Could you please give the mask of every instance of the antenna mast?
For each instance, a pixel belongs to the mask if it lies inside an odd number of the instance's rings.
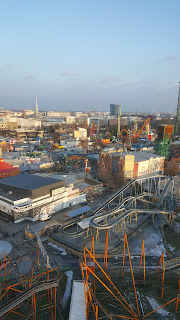
[[[117,135],[117,139],[120,140],[120,126],[121,112],[121,105],[119,105],[118,108],[118,126]]]

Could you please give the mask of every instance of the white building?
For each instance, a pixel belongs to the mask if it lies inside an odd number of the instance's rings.
[[[67,117],[68,117],[72,114],[70,112],[66,112],[56,111],[48,111],[47,113],[47,117],[52,118],[59,118],[64,117],[62,118]]]
[[[76,120],[76,117],[72,116],[67,116],[65,122],[69,124],[75,124]]]
[[[74,138],[85,139],[87,139],[87,130],[83,128],[79,128],[78,130],[74,130]]]
[[[41,120],[36,119],[32,118],[28,119],[17,117],[12,117],[10,118],[1,118],[0,121],[0,129],[1,127],[3,131],[4,130],[11,129],[12,127],[12,123],[17,124],[17,128],[18,127],[29,129],[32,129],[41,128]]]
[[[38,175],[34,174],[19,174],[21,175],[6,178],[0,180],[0,215],[4,216],[10,220],[15,222],[19,222],[25,219],[29,219],[33,221],[37,220],[41,214],[45,212],[49,214],[52,214],[60,210],[76,204],[84,202],[86,199],[86,194],[77,188],[72,184],[66,187],[64,180],[58,180],[54,178],[49,177],[45,177]]]

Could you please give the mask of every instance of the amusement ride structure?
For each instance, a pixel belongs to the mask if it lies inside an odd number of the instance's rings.
[[[84,247],[84,252],[81,258],[81,269],[84,282],[86,309],[86,319],[129,319],[136,320],[140,319],[144,320],[163,319],[179,319],[178,305],[180,302],[180,258],[170,260],[165,263],[164,253],[161,255],[158,266],[155,270],[150,268],[146,269],[144,242],[143,239],[139,266],[134,270],[130,253],[129,246],[126,233],[124,236],[124,244],[122,264],[118,263],[109,266],[108,261],[108,233],[107,231],[104,254],[104,261],[98,261],[96,257],[94,243],[94,237],[92,237],[91,248]]]
[[[40,264],[40,250],[38,245],[37,250],[30,252],[30,258],[28,253],[15,259],[5,257],[1,263],[0,268],[0,319],[31,319],[36,320],[40,316],[49,314],[53,320],[59,319],[57,317],[58,306],[57,297],[59,298],[57,294],[57,288],[59,284],[60,276],[59,272],[57,268],[51,268],[48,261],[44,266]],[[23,263],[27,260],[33,265],[30,273],[22,274],[18,271],[17,265],[21,262]]]

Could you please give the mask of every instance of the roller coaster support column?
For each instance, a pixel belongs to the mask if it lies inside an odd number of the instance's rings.
[[[107,230],[106,235],[105,249],[104,254],[104,270],[107,269],[107,261],[108,247],[108,232]]]
[[[163,252],[160,258],[160,260],[158,266],[157,273],[159,273],[159,267],[162,260],[163,266],[163,271],[162,282],[162,286],[161,299],[163,298],[164,292],[164,285],[165,271],[165,270],[164,256]]]
[[[56,320],[56,286],[54,289],[54,300],[55,306],[54,315],[54,319]]]
[[[49,287],[47,290],[48,304],[48,314],[49,312]],[[49,281],[49,268],[47,268],[46,272],[47,276],[47,280]]]
[[[95,305],[95,319],[98,320],[98,305]]]
[[[160,196],[160,179],[159,177],[158,186],[158,193]]]
[[[53,320],[53,287],[51,287],[51,320]]]
[[[100,241],[99,240],[99,230],[97,228],[96,235],[96,242]]]
[[[36,297],[34,293],[33,297],[34,295],[34,320],[36,320]]]
[[[137,296],[135,283],[133,271],[132,266],[131,259],[130,255],[128,242],[126,233],[124,236],[124,245],[123,260],[123,275],[122,275],[124,278],[124,271],[125,255],[125,246],[127,246],[127,248],[129,260],[131,271],[132,278],[133,282],[134,291],[136,300],[136,304],[139,318],[140,318],[140,314],[138,301]]]
[[[144,261],[144,282],[145,280],[145,250],[144,245],[144,241],[143,239],[142,248],[141,256],[140,265],[140,275],[141,273],[142,258]]]

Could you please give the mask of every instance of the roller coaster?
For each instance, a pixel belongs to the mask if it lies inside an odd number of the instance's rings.
[[[39,262],[39,246],[36,251],[36,256],[34,253],[30,253],[33,259],[30,259],[28,254],[22,255],[24,256],[17,257],[15,261],[11,258],[6,258],[4,255],[4,261],[1,272],[0,277],[0,318],[4,316],[3,320],[5,318],[9,315],[19,315],[18,319],[22,317],[26,318],[28,316],[27,311],[29,308],[29,314],[33,315],[33,319],[36,319],[36,314],[38,314],[39,310],[43,305],[43,303],[47,303],[47,308],[49,313],[51,313],[51,318],[54,318],[56,320],[56,311],[57,289],[61,275],[57,268],[50,268],[41,266]],[[18,263],[25,259],[30,260],[33,264],[32,271],[29,273],[23,275],[19,273],[16,267]],[[44,299],[44,302],[41,300]]]
[[[142,243],[142,248],[140,261],[140,265],[134,271],[130,254],[129,246],[126,233],[124,236],[124,245],[122,266],[119,262],[117,267],[113,268],[107,261],[108,243],[108,232],[106,232],[106,240],[104,254],[104,266],[97,259],[94,244],[94,237],[92,237],[91,250],[84,246],[84,251],[81,257],[81,269],[84,282],[86,307],[86,319],[93,319],[97,320],[102,318],[113,319],[151,320],[156,319],[166,320],[169,319],[179,319],[178,305],[180,301],[179,291],[180,293],[180,259],[176,261],[177,273],[173,273],[171,267],[176,263],[173,261],[168,261],[165,263],[164,255],[162,254],[157,267],[157,271],[153,269],[146,269],[145,257],[144,240]],[[128,257],[129,263],[124,264]]]
[[[97,239],[100,232],[107,230],[112,231],[125,225],[135,219],[136,223],[136,231],[142,225],[137,223],[138,216],[144,219],[143,221],[147,220],[152,216],[154,227],[158,229],[162,225],[166,223],[172,223],[174,218],[174,206],[173,191],[174,183],[171,177],[160,175],[151,175],[142,177],[132,180],[115,193],[92,213],[91,213],[84,217],[76,217],[65,224],[60,226],[55,232],[51,229],[46,229],[46,234],[51,238],[65,246],[68,249],[72,249],[77,252],[81,251],[82,242],[86,241],[86,240],[90,234],[96,234]],[[85,226],[83,229],[78,227],[82,222]],[[79,240],[80,245],[77,244]]]

